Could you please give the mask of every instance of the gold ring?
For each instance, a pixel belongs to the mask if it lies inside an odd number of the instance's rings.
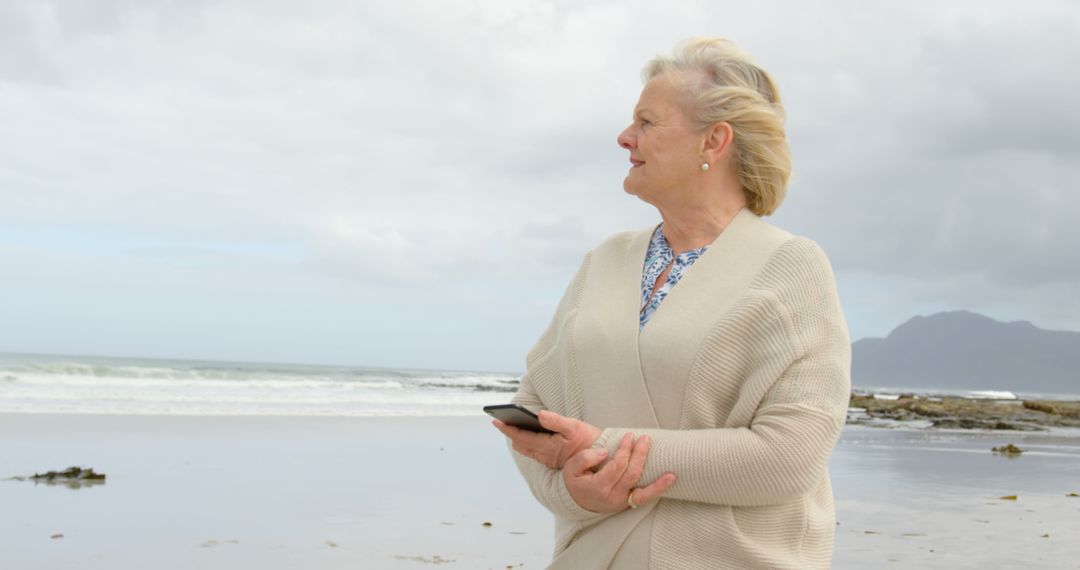
[[[629,494],[627,500],[628,505],[631,509],[635,509],[639,507],[639,505],[635,503],[633,499],[633,495],[634,489],[632,489]]]

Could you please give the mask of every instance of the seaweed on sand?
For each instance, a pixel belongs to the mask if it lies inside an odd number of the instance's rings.
[[[25,481],[30,480],[36,483],[44,483],[50,485],[63,485],[73,489],[97,485],[105,483],[106,475],[102,473],[97,473],[91,468],[84,468],[73,466],[61,471],[48,471],[44,473],[36,473],[31,476],[18,476],[9,478],[9,480]]]
[[[992,452],[1009,456],[1014,456],[1022,454],[1024,450],[1016,446],[1011,443],[1004,446],[996,447],[992,448]]]

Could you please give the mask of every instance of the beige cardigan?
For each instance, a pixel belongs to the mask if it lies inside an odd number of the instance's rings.
[[[639,334],[640,276],[652,229],[614,235],[587,255],[559,305],[551,323],[527,357],[527,371],[514,402],[584,420],[604,429],[596,444],[613,452],[622,433],[649,434],[653,442],[641,485],[671,470],[678,480],[662,498],[638,509],[603,515],[582,509],[568,494],[560,472],[513,452],[514,459],[537,499],[556,516],[556,548],[552,568],[827,568],[830,564],[835,523],[832,495],[826,465],[844,422],[850,387],[850,341],[827,258],[813,241],[774,228],[744,208],[682,278]]]

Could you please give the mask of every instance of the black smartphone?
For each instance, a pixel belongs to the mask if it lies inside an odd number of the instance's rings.
[[[538,416],[530,410],[516,404],[485,405],[483,410],[488,414],[502,421],[507,424],[518,428],[540,433],[545,433],[550,434],[554,432],[545,428],[540,424]]]

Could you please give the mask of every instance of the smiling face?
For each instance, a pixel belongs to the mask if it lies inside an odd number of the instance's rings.
[[[645,85],[634,111],[634,121],[618,137],[618,144],[630,152],[631,168],[623,183],[625,191],[655,205],[660,201],[675,199],[682,193],[690,191],[694,178],[701,176],[702,153],[706,136],[701,130],[693,128],[685,112],[678,103],[679,90],[665,75],[657,75]]]

